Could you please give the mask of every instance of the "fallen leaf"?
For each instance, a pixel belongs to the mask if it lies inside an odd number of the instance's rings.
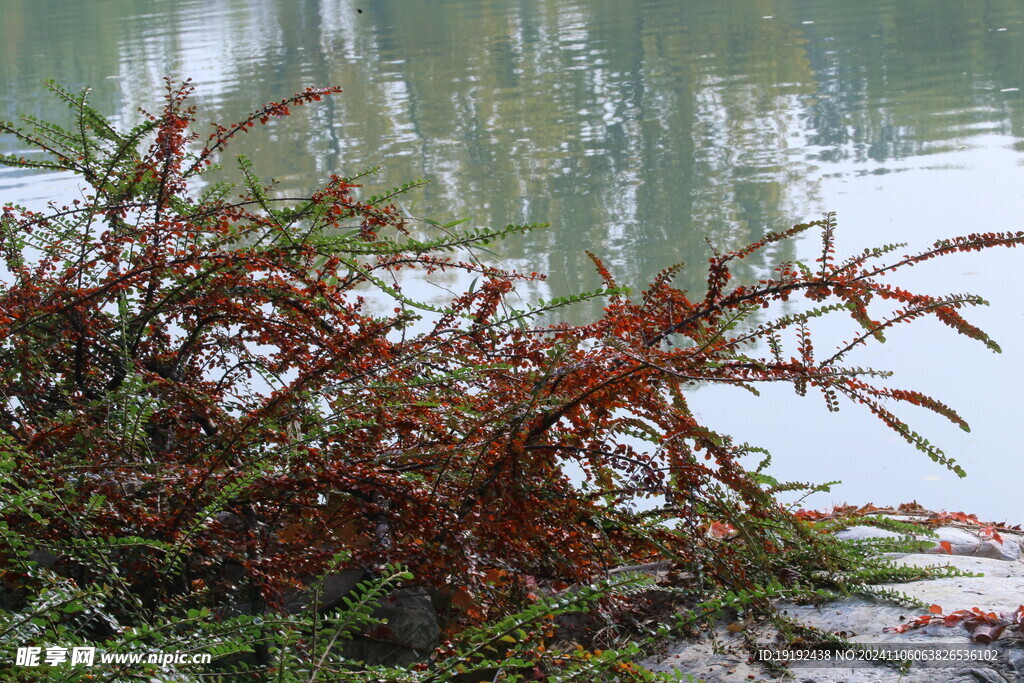
[[[972,625],[967,625],[968,631],[973,642],[986,644],[997,640],[1005,629],[1005,625],[1001,624],[989,624],[981,622],[977,622]]]

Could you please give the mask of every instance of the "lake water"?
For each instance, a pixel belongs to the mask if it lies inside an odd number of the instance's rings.
[[[137,107],[156,107],[164,76],[195,79],[201,118],[227,123],[265,102],[313,85],[340,84],[346,93],[250,136],[235,149],[257,158],[257,170],[291,190],[310,188],[330,174],[384,167],[370,185],[383,189],[420,176],[432,181],[405,209],[431,218],[469,217],[480,226],[546,220],[552,229],[501,247],[505,263],[550,273],[547,288],[523,296],[567,295],[599,284],[583,249],[598,252],[624,284],[640,285],[669,263],[705,263],[708,240],[725,250],[832,209],[839,214],[841,252],[903,240],[917,247],[964,232],[1024,229],[1024,5],[1017,0],[749,0],[734,3],[717,0],[180,0],[5,0],[0,7],[0,116],[62,117],[67,111],[45,95],[42,81],[51,77],[72,88],[94,86],[93,104],[127,123],[137,119]],[[933,464],[854,405],[829,415],[819,401],[773,387],[760,398],[725,387],[700,387],[691,403],[709,425],[773,450],[776,476],[803,481],[843,480],[845,484],[808,502],[818,508],[840,502],[888,504],[907,502],[1024,522],[1020,436],[1024,363],[1023,250],[931,261],[900,278],[901,284],[935,293],[973,291],[993,303],[969,315],[1003,345],[1000,356],[930,321],[890,334],[890,342],[851,359],[856,364],[895,370],[897,385],[920,389],[958,408],[974,428],[970,435],[910,408],[899,413],[969,470],[964,481]],[[0,200],[31,204],[76,192],[65,176],[0,170]],[[772,258],[812,257],[820,242],[813,235],[773,253]],[[682,284],[701,292],[703,275],[696,268],[681,277]],[[773,264],[751,262],[748,278]],[[0,138],[3,151],[18,149],[11,140]]]

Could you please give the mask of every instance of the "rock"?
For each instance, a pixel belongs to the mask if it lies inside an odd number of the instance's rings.
[[[944,526],[934,529],[936,535],[919,534],[914,538],[930,543],[932,547],[928,552],[943,554],[962,555],[991,558],[1008,561],[1021,561],[1022,536],[1004,531],[990,534],[982,533],[983,526],[966,526],[962,527]],[[867,525],[859,525],[837,532],[835,537],[847,540],[866,540],[880,538],[897,538],[903,535],[896,532]]]
[[[696,641],[681,641],[671,646],[664,657],[657,659],[652,658],[640,663],[653,671],[662,672],[679,671],[692,676],[697,680],[713,683],[743,680],[766,681],[774,678],[758,664],[749,662],[750,657],[739,635],[723,630],[713,638],[706,638]]]
[[[934,566],[947,564],[966,572],[983,573],[981,577],[951,577],[900,584],[891,584],[886,587],[906,593],[930,604],[939,604],[948,612],[964,608],[977,607],[986,611],[1012,611],[1024,602],[1024,563],[972,556],[942,555],[906,555],[895,559],[898,563],[915,566]]]
[[[778,680],[789,674],[791,680],[818,683],[868,683],[899,680],[903,683],[929,683],[940,680],[961,683],[1024,681],[1024,652],[1019,638],[1004,637],[988,645],[973,643],[963,625],[948,627],[938,623],[899,634],[885,631],[927,612],[865,597],[852,597],[832,601],[819,607],[778,602],[777,606],[786,617],[864,645],[924,647],[938,651],[961,649],[999,655],[995,661],[950,661],[932,667],[919,662],[901,677],[899,670],[874,662],[861,662],[856,666],[834,665],[824,668],[811,662],[792,663],[786,674],[753,660],[744,639],[771,650],[779,649],[776,630],[763,625],[758,632],[746,632],[742,638],[726,629],[724,624],[708,638],[674,643],[663,657],[649,659],[642,663],[655,671],[680,671],[709,682],[744,680]],[[915,537],[933,544],[928,552],[888,556],[898,564],[923,567],[949,565],[963,572],[983,576],[957,576],[878,586],[941,607],[945,614],[976,607],[987,612],[1011,612],[1024,602],[1024,564],[1021,560],[1022,536],[1004,529],[997,530],[1002,542],[982,525],[966,524],[936,528],[937,536],[922,534]],[[837,533],[837,537],[854,540],[898,537],[902,534],[863,524]],[[903,521],[922,522],[924,514]]]
[[[383,599],[372,615],[384,622],[369,629],[369,633],[357,636],[344,644],[342,649],[346,658],[371,664],[406,666],[426,656],[436,648],[440,640],[440,628],[435,609],[427,591],[422,588],[405,588],[396,590]],[[359,568],[334,572],[325,577],[319,592],[319,613],[325,613],[343,607],[342,599],[369,575]],[[285,611],[294,614],[307,607],[315,597],[309,589],[301,592],[293,591],[285,596]]]
[[[1012,649],[1007,651],[1006,656],[1007,661],[1011,668],[1017,675],[1019,679],[1024,680],[1024,650],[1020,649]]]
[[[835,537],[845,540],[859,541],[880,538],[899,538],[902,534],[889,530],[867,525],[859,525],[844,529],[835,533]]]
[[[1014,534],[1003,533],[999,535],[1002,543],[966,528],[950,527],[941,527],[936,530],[935,546],[930,552],[993,558],[1008,561],[1017,561],[1021,560],[1020,537]],[[949,550],[942,546],[943,542],[949,543]]]
[[[1020,681],[1007,653],[1012,651],[1009,639],[990,645],[973,644],[962,624],[951,627],[937,624],[899,634],[884,631],[927,612],[926,610],[900,607],[858,596],[831,602],[819,608],[801,605],[779,605],[789,617],[806,624],[833,633],[845,632],[850,642],[866,644],[911,645],[925,645],[941,649],[960,647],[980,650],[992,648],[1000,650],[1000,658],[993,664],[981,663],[952,665],[943,668],[913,667],[907,676],[901,679],[905,683],[923,683],[927,681]],[[1011,611],[1024,602],[1024,563],[975,556],[939,555],[928,553],[897,556],[892,559],[898,564],[921,567],[950,565],[964,572],[981,573],[985,576],[950,577],[884,585],[879,587],[900,592],[927,603],[940,605],[945,613],[977,607],[985,611]],[[842,681],[852,683],[893,680],[894,670],[876,666],[853,668],[813,669],[813,680],[828,683]],[[794,665],[793,670],[799,678],[803,665]]]
[[[367,577],[366,572],[360,569],[353,569],[334,572],[325,576],[319,591],[318,599],[320,612],[328,611],[340,605],[342,597],[346,595],[361,581]],[[307,589],[303,591],[289,591],[284,597],[284,610],[291,615],[297,613],[310,604],[315,596],[312,590]]]
[[[29,559],[36,562],[41,568],[50,569],[61,559],[61,556],[46,548],[34,548],[29,555]]]
[[[337,644],[344,656],[354,662],[361,661],[369,665],[407,666],[428,656],[440,643],[441,631],[435,607],[427,590],[420,587],[399,588],[383,598],[371,614],[382,623],[370,626],[362,633],[353,634],[352,639]],[[295,614],[310,606],[316,597],[318,604],[317,613],[325,614],[344,607],[343,599],[362,581],[370,576],[360,568],[329,573],[324,579],[317,595],[310,589],[290,591],[284,596],[284,611],[289,614]],[[239,604],[221,611],[227,617],[255,613],[250,604]]]
[[[439,645],[441,632],[434,607],[427,591],[421,588],[398,589],[388,596],[374,612],[374,616],[384,619],[385,623],[372,628],[368,636],[357,638],[345,644],[343,651],[346,658],[372,665],[376,664],[396,666],[407,666],[429,655]]]

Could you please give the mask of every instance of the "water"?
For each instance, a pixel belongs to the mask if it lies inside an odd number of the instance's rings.
[[[963,3],[950,0],[753,0],[746,2],[651,0],[458,0],[419,2],[404,0],[103,0],[5,0],[0,11],[0,115],[10,120],[23,112],[58,120],[67,110],[44,95],[43,80],[51,77],[72,88],[94,86],[93,103],[128,124],[138,119],[137,107],[157,107],[163,76],[195,79],[201,118],[226,122],[308,85],[341,84],[346,93],[242,140],[235,150],[257,158],[257,171],[280,180],[284,190],[308,189],[333,172],[348,174],[381,164],[376,190],[422,176],[432,182],[406,209],[432,218],[470,217],[481,226],[549,220],[553,229],[501,247],[506,264],[550,273],[548,289],[523,296],[564,295],[599,284],[583,249],[599,253],[624,284],[641,285],[656,271],[679,260],[698,265],[708,258],[706,239],[725,250],[831,209],[839,212],[841,252],[898,240],[920,248],[940,237],[981,230],[1024,229],[1021,161],[1024,138],[1024,6],[1015,0]],[[1017,435],[1024,370],[1019,251],[933,261],[908,273],[899,282],[935,293],[973,291],[990,299],[993,307],[969,313],[1005,347],[1000,357],[934,323],[893,332],[889,343],[855,357],[851,362],[896,370],[896,384],[923,390],[959,408],[974,428],[970,435],[912,409],[899,412],[966,467],[969,477],[959,481],[852,405],[832,416],[815,400],[772,387],[759,399],[729,388],[705,387],[693,392],[693,406],[710,425],[772,449],[776,476],[805,481],[844,480],[845,484],[809,504],[918,502],[1024,522],[1017,490],[1022,474]],[[0,201],[35,203],[76,194],[75,185],[62,176],[0,170]],[[771,253],[774,258],[813,257],[818,241],[811,237]],[[680,282],[700,292],[703,274],[694,268]],[[771,264],[751,262],[748,278]],[[0,139],[4,152],[18,147]]]

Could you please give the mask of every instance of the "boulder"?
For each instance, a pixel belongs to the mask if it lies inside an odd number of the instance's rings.
[[[1004,531],[990,535],[982,532],[983,527],[966,527],[943,526],[935,529],[935,535],[922,534],[914,535],[917,539],[931,544],[931,553],[983,557],[1009,561],[1020,561],[1022,536]],[[836,537],[848,540],[866,540],[878,538],[899,538],[902,534],[868,525],[857,525],[836,533]]]
[[[326,575],[317,593],[309,589],[301,591],[289,591],[284,597],[284,610],[290,614],[296,614],[310,604],[316,598],[319,604],[318,611],[323,612],[331,610],[342,604],[341,599],[349,593],[360,582],[367,578],[367,573],[361,569],[353,569],[334,572]]]
[[[372,615],[383,622],[370,628],[368,633],[357,635],[351,640],[344,643],[342,650],[346,658],[371,664],[402,666],[408,665],[430,654],[440,642],[440,628],[435,609],[426,588],[403,588],[394,591],[383,599]],[[290,592],[285,598],[285,611],[294,614],[310,605],[314,598],[318,599],[319,612],[326,613],[344,606],[342,599],[370,575],[359,569],[334,572],[325,577],[317,595],[311,590]]]
[[[383,619],[383,623],[371,629],[369,633],[346,643],[343,650],[345,656],[354,661],[362,661],[369,665],[377,664],[396,666],[407,666],[428,656],[439,644],[441,633],[435,609],[427,591],[421,588],[398,589],[382,601],[378,608],[374,610],[374,616]]]
[[[967,630],[960,624],[948,628],[940,623],[899,633],[885,630],[927,613],[927,609],[900,606],[886,601],[857,596],[836,600],[817,606],[778,602],[779,611],[794,621],[844,637],[854,643],[892,648],[927,646],[928,650],[988,652],[974,657],[990,657],[997,653],[995,661],[956,661],[915,665],[902,676],[896,668],[873,662],[859,662],[856,666],[834,663],[828,667],[809,662],[792,663],[787,670],[770,668],[752,658],[749,643],[771,650],[779,650],[778,632],[769,625],[738,629],[735,624],[723,624],[707,637],[673,643],[665,655],[642,662],[654,671],[678,671],[711,683],[741,680],[762,681],[787,679],[817,683],[868,683],[899,680],[903,683],[929,683],[940,680],[961,683],[984,681],[998,683],[1024,680],[1024,650],[1021,639],[1007,636],[988,645],[972,643]],[[878,586],[942,608],[944,614],[976,607],[987,612],[1011,612],[1024,602],[1024,563],[1021,559],[1021,535],[1005,529],[966,524],[937,527],[935,536],[924,534],[915,536],[932,544],[928,552],[888,556],[898,564],[913,566],[950,566],[975,576],[957,576]],[[898,537],[903,535],[866,524],[837,532],[837,537],[854,540]],[[922,515],[905,521],[922,522]]]

